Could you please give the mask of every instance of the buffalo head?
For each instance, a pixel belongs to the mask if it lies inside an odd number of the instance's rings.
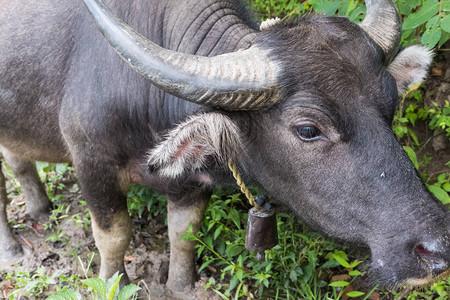
[[[209,108],[174,128],[162,143],[150,151],[149,163],[161,176],[174,177],[190,172],[212,173],[224,167],[229,159],[234,159],[248,179],[260,186],[270,195],[288,206],[313,228],[340,240],[369,247],[372,255],[372,269],[381,282],[388,284],[404,283],[423,284],[447,270],[450,262],[449,213],[426,189],[412,164],[393,134],[391,127],[399,93],[409,86],[422,80],[431,61],[431,55],[425,48],[414,46],[398,51],[401,27],[397,11],[391,0],[367,1],[368,12],[364,22],[357,26],[344,17],[305,16],[296,22],[280,21],[259,33],[250,48],[213,57],[204,57],[176,52],[159,47],[136,32],[111,14],[104,5],[94,0],[84,1],[105,36],[121,57],[143,76],[168,93]]]

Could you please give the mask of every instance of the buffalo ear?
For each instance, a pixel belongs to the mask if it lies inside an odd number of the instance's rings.
[[[173,178],[179,176],[185,172],[194,171],[206,167],[207,164],[213,162],[220,165],[226,165],[229,159],[234,159],[237,154],[241,152],[243,148],[238,127],[229,117],[218,113],[206,113],[191,117],[188,120],[171,130],[165,139],[153,149],[149,152],[148,162],[149,168],[161,176]]]
[[[414,45],[406,48],[398,54],[387,68],[394,78],[395,78],[399,95],[408,89],[407,88],[419,83],[424,80],[426,76],[434,54],[423,46]]]

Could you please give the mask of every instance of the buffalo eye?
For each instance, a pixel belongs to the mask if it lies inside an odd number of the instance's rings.
[[[321,136],[321,132],[316,126],[310,125],[301,125],[303,126],[298,126],[296,127],[297,133],[300,139],[307,142],[309,141],[313,141],[319,139]]]

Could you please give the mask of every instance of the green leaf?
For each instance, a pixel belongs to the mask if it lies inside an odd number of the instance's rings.
[[[361,22],[362,16],[364,15],[365,9],[364,10],[363,5],[362,5],[358,7],[349,14],[348,17],[351,21],[357,23]]]
[[[351,12],[357,7],[358,3],[357,1],[351,0],[350,0],[346,11],[346,15],[349,15],[350,13]]]
[[[244,276],[244,272],[243,269],[239,268],[236,272],[236,275],[235,276],[240,280],[238,281],[242,281]]]
[[[320,267],[323,268],[332,268],[340,265],[337,261],[333,260],[330,260],[326,262]]]
[[[413,130],[409,128],[407,130],[408,134],[412,139],[414,143],[415,146],[419,146],[419,144],[420,144],[417,136]]]
[[[292,282],[297,282],[297,272],[294,270],[292,270],[289,275],[289,279],[290,278]]]
[[[357,270],[353,270],[348,273],[350,276],[360,276],[362,273],[359,271]]]
[[[111,278],[106,281],[106,286],[107,290],[106,299],[108,300],[112,300],[114,299],[116,294],[118,291],[120,281],[123,275],[124,274],[120,274],[120,276],[117,271]]]
[[[445,191],[450,192],[450,183],[448,182],[446,183],[444,183],[444,185],[442,187]]]
[[[415,152],[411,147],[407,146],[403,146],[404,149],[408,155],[410,159],[413,163],[416,169],[420,168],[419,167],[419,166],[416,153]]]
[[[207,260],[199,267],[198,272],[202,271],[202,270],[210,264],[213,260],[209,259],[210,260]]]
[[[394,131],[396,135],[398,138],[402,138],[407,132],[408,131],[407,127],[403,126],[395,126],[394,129]]]
[[[401,15],[410,15],[411,10],[421,4],[421,0],[398,0],[397,2],[397,6]]]
[[[214,233],[214,236],[213,237],[215,241],[217,238],[220,234],[223,228],[223,226],[221,225],[219,226],[218,226]]]
[[[337,281],[336,282],[332,282],[328,285],[330,286],[335,287],[344,287],[349,285],[349,282],[343,281]]]
[[[403,30],[411,29],[423,24],[429,20],[439,12],[440,3],[436,0],[426,0],[423,4],[422,8],[417,12],[409,15],[405,20],[403,23]]]
[[[434,185],[428,185],[428,189],[433,193],[435,197],[439,199],[443,204],[447,204],[450,203],[450,197],[448,193],[446,191],[439,187]]]
[[[439,42],[438,45],[439,48],[443,46],[442,45],[450,39],[450,33],[445,31],[442,31],[441,37]]]
[[[105,283],[100,279],[98,278],[90,278],[82,280],[83,284],[87,285],[89,287],[95,292],[102,297],[105,297],[106,291]]]
[[[235,276],[233,276],[230,281],[230,285],[228,290],[231,291],[236,287],[239,282],[239,279]]]
[[[340,1],[319,0],[318,0],[311,0],[311,4],[313,8],[316,12],[325,14],[327,16],[333,16],[336,12],[340,4]]]
[[[77,292],[69,290],[62,290],[64,291],[60,291],[48,297],[47,300],[78,300],[82,299],[81,295]]]
[[[232,258],[238,255],[243,251],[243,247],[242,246],[237,244],[235,244],[228,246],[226,249],[226,256],[230,258]]]
[[[361,261],[355,260],[354,262],[350,264],[350,268],[354,268],[360,264],[361,263],[363,262]]]
[[[210,248],[213,248],[213,242],[211,237],[210,236],[206,236],[204,239],[205,244]]]
[[[357,297],[359,297],[365,294],[365,293],[358,291],[354,291],[346,293],[346,295],[352,298]]]
[[[442,29],[447,32],[450,33],[450,14],[446,14],[441,17],[441,23],[440,21],[441,27]]]
[[[201,254],[205,248],[205,247],[206,246],[202,245],[198,247],[197,252],[197,257],[200,257]]]
[[[335,255],[334,254],[334,259],[342,266],[346,268],[350,268],[350,266],[348,262],[346,260],[339,256]]]
[[[134,284],[130,284],[126,286],[122,288],[123,289],[119,292],[118,299],[116,300],[127,300],[129,299],[138,292],[141,288],[138,286]]]
[[[442,11],[450,11],[450,1],[449,1],[444,0],[444,2],[443,0],[441,4],[443,5],[441,7]]]
[[[231,219],[240,230],[240,225],[241,219],[239,215],[239,213],[235,208],[231,208],[230,211],[229,215]]]
[[[337,256],[338,256],[342,258],[347,261],[349,260],[348,256],[344,251],[336,250],[335,250],[334,255],[333,253],[332,257]]]
[[[421,40],[422,44],[426,45],[429,49],[433,48],[439,41],[441,37],[442,32],[439,26],[440,22],[440,20],[439,16],[435,16],[427,22],[426,27],[426,29],[422,36]]]

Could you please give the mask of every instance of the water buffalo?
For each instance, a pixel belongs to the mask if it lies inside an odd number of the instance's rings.
[[[197,229],[212,187],[217,181],[225,184],[234,182],[225,162],[231,159],[236,162],[246,181],[260,187],[271,197],[284,204],[313,228],[342,241],[367,246],[371,250],[373,272],[382,284],[423,284],[447,270],[450,259],[449,213],[427,190],[390,128],[400,91],[423,79],[431,62],[431,53],[417,45],[399,51],[401,25],[397,11],[391,0],[367,1],[368,12],[364,21],[357,25],[342,17],[305,16],[296,21],[278,21],[260,32],[243,4],[233,0],[135,0],[129,1],[105,0],[107,6],[96,0],[73,1],[53,0],[0,0],[0,142],[4,158],[22,184],[30,215],[35,218],[48,208],[48,201],[37,177],[32,161],[72,162],[91,213],[94,237],[101,256],[100,278],[106,278],[118,271],[125,272],[123,258],[131,238],[131,222],[127,212],[125,194],[130,183],[145,184],[168,195],[168,223],[171,246],[168,288],[180,292],[194,283],[193,242],[178,239],[190,225]],[[21,248],[8,228],[4,210],[6,194],[1,186],[0,255],[4,261],[21,255]]]

